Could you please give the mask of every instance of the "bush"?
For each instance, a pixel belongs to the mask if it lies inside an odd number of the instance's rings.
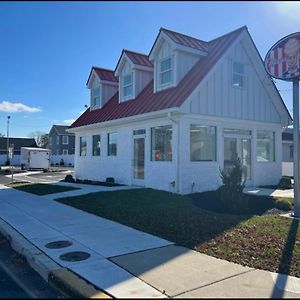
[[[60,166],[64,166],[64,160],[62,158],[60,161]]]
[[[72,175],[69,174],[65,176],[65,181],[68,182],[75,182],[75,181]]]
[[[278,188],[281,189],[291,189],[293,188],[291,178],[287,176],[283,176],[280,180],[278,184]]]
[[[280,199],[280,198],[275,200],[275,206],[276,208],[281,210],[288,211],[292,209],[292,205],[290,201],[286,199]]]
[[[10,161],[8,160],[6,160],[5,165],[8,166],[10,165]]]
[[[248,200],[247,195],[243,194],[243,190],[245,186],[245,182],[246,181],[242,182],[242,166],[239,158],[236,156],[233,160],[233,169],[226,171],[224,170],[220,170],[220,174],[223,184],[218,190],[219,195],[223,206],[227,211],[236,214],[240,214],[248,212]]]
[[[115,183],[115,179],[112,177],[107,177],[106,179],[106,183]]]

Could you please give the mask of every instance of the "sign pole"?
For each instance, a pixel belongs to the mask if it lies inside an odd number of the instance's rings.
[[[299,178],[299,78],[295,78],[293,81],[293,134],[294,152],[293,150],[294,158],[294,211],[294,217],[300,217],[300,211]]]

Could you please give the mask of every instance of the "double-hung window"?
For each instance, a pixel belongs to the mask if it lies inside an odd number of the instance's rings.
[[[170,84],[172,81],[172,63],[171,58],[168,58],[161,61],[160,60],[160,65],[159,82],[161,86],[162,84],[162,86]]]
[[[244,76],[244,65],[242,63],[236,62],[234,60],[233,65],[233,71],[232,78],[233,86],[242,88],[242,86],[243,88],[245,83]]]
[[[91,89],[91,107],[92,109],[97,108],[101,107],[100,106],[100,87],[95,88]]]
[[[117,140],[118,134],[116,133],[108,133],[108,156],[116,156],[117,154]]]
[[[270,162],[275,161],[275,132],[271,131],[257,131],[257,161],[260,162]]]
[[[62,144],[66,145],[69,144],[69,137],[65,135],[62,137]]]
[[[68,155],[68,149],[63,149],[62,151],[62,155]]]
[[[80,156],[86,156],[87,150],[87,139],[84,135],[83,137],[80,137]]]
[[[216,127],[214,126],[192,125],[191,123],[190,128],[190,161],[216,161]]]
[[[100,144],[101,140],[100,135],[93,135],[93,156],[100,156]]]
[[[132,96],[133,94],[133,78],[132,74],[130,74],[123,77],[123,96],[124,98],[128,98]]]
[[[152,161],[172,161],[172,125],[168,125],[166,126],[162,126],[151,128],[151,134],[152,148],[151,146],[152,152]]]

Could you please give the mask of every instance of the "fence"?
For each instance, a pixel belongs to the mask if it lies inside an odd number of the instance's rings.
[[[13,155],[13,165],[19,166],[20,164],[20,159],[21,155]],[[7,160],[7,154],[1,154],[0,157],[0,165],[5,165],[5,164]]]

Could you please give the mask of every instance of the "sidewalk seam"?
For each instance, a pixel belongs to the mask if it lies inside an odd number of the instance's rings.
[[[195,290],[196,290],[212,285],[216,284],[220,282],[225,281],[232,278],[245,274],[255,271],[257,270],[255,269],[250,269],[252,270],[248,270],[244,272],[243,272],[233,275],[230,276],[213,282],[211,283],[206,284],[192,289],[186,291],[172,296],[172,298],[177,297],[179,296]]]

